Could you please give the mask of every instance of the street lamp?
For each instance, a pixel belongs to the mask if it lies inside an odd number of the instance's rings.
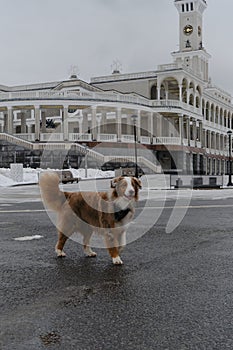
[[[85,178],[87,178],[87,157],[88,153],[87,144],[85,143],[83,143],[84,149],[84,156],[85,154],[84,161],[85,174]]]
[[[139,176],[138,171],[137,156],[137,140],[136,127],[137,115],[132,115],[132,117],[131,117],[133,122],[134,138],[135,154],[135,177],[138,178]]]
[[[229,138],[229,178],[227,186],[233,186],[232,179],[232,162],[231,157],[232,149],[231,138],[232,132],[230,129],[227,133]]]

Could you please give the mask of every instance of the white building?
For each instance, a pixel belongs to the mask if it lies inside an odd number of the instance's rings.
[[[233,107],[230,94],[213,85],[209,77],[209,61],[210,57],[203,44],[203,14],[207,4],[205,0],[175,0],[174,2],[179,14],[179,51],[172,53],[173,63],[161,65],[154,71],[125,74],[115,71],[109,76],[93,77],[89,84],[74,77],[66,81],[12,87],[0,86],[0,140],[19,145],[22,138],[29,142],[20,145],[34,149],[43,149],[47,141],[55,148],[58,143],[66,148],[68,144],[85,142],[90,147],[94,147],[101,142],[103,146],[107,147],[109,156],[116,157],[122,155],[119,151],[123,144],[126,149],[134,140],[132,121],[132,115],[137,115],[137,137],[140,144],[154,152],[163,169],[169,172],[176,169],[197,174],[225,174],[228,157],[228,137],[227,132],[233,128]],[[47,126],[56,126],[53,129]]]

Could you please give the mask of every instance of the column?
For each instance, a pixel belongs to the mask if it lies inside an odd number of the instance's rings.
[[[179,114],[179,135],[181,143],[182,146],[183,144],[184,128],[183,123],[183,114]]]
[[[179,101],[182,102],[182,85],[179,85]]]
[[[25,112],[21,112],[21,133],[24,134],[27,132],[26,127],[26,116]]]
[[[69,137],[69,132],[68,115],[68,106],[63,106],[63,134],[64,141],[68,141]]]
[[[40,140],[40,109],[39,107],[35,107],[35,113],[34,111],[35,115],[35,140],[38,141]]]
[[[101,133],[108,133],[107,126],[107,116],[106,112],[102,112],[102,116],[101,121],[102,119],[101,126]]]
[[[82,136],[83,132],[83,118],[82,114],[78,117],[79,129],[79,134],[81,134]]]
[[[152,144],[154,133],[154,125],[153,112],[151,112],[150,114],[149,112],[148,119],[148,135],[151,135],[151,142]]]
[[[157,85],[157,99],[159,102],[160,98],[160,92],[161,90],[159,85]]]
[[[214,138],[213,140],[214,146],[214,150],[216,154],[217,146],[217,135],[214,131],[213,138]]]
[[[132,133],[132,122],[131,115],[127,115],[127,121],[126,134],[128,135],[132,135],[133,131]]]
[[[31,134],[32,132],[32,125],[30,124],[28,124],[28,134]]]
[[[3,126],[3,132],[7,132],[7,113],[3,112],[3,119],[4,117]]]
[[[137,118],[136,122],[137,132],[138,141],[140,141],[141,135],[141,111],[137,110],[136,112]]]
[[[193,121],[193,134],[194,144],[196,148],[197,133],[197,126],[196,121]]]
[[[207,131],[205,130],[203,130],[203,147],[207,148]]]
[[[91,108],[91,129],[92,137],[93,141],[96,141],[97,139],[97,132],[96,125],[97,127],[96,116],[96,108],[97,107],[93,106]]]
[[[116,113],[117,130],[117,140],[118,142],[121,141],[122,136],[122,132],[121,117],[121,108],[117,108]]]
[[[102,114],[98,114],[96,117],[97,121],[97,140],[101,139],[99,138],[101,133],[101,126]]]
[[[158,137],[162,137],[163,135],[163,116],[161,114],[157,114],[157,121],[158,129],[157,127]]]
[[[41,111],[41,122],[42,120],[41,131],[42,133],[46,133],[47,129],[46,131],[46,113],[45,111]]]
[[[199,122],[199,139],[201,140],[199,140],[201,144],[201,147],[203,147],[203,123],[201,122]]]
[[[190,117],[187,117],[186,119],[187,131],[187,135],[188,145],[190,145],[190,138],[191,140],[190,133]]]
[[[12,134],[13,132],[13,112],[12,107],[8,107],[7,112],[7,122],[6,127],[7,133]]]
[[[88,115],[87,111],[83,110],[82,114],[83,116],[83,126],[82,124],[83,128],[83,133],[86,134],[88,133]]]

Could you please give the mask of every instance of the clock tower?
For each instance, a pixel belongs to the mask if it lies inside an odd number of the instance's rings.
[[[210,55],[206,51],[203,46],[203,13],[207,6],[206,0],[175,0],[174,2],[177,9],[179,13],[179,51],[172,54],[176,62],[180,62],[192,70],[197,74],[204,80],[208,80],[208,62]]]

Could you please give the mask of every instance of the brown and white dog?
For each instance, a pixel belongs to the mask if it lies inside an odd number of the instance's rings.
[[[58,215],[57,230],[58,228],[58,240],[55,249],[57,256],[64,257],[65,255],[63,248],[67,239],[75,232],[79,232],[83,237],[83,241],[84,251],[86,255],[92,257],[97,255],[92,250],[90,246],[90,239],[93,232],[102,234],[105,240],[106,246],[112,259],[113,263],[118,265],[123,263],[119,255],[120,252],[126,244],[126,226],[133,219],[135,210],[135,203],[138,199],[138,193],[141,188],[141,184],[140,180],[134,177],[120,177],[114,178],[111,182],[111,189],[107,192],[64,192],[59,189],[59,176],[54,172],[46,172],[41,174],[39,181],[42,196],[44,203],[47,208],[55,211]]]

